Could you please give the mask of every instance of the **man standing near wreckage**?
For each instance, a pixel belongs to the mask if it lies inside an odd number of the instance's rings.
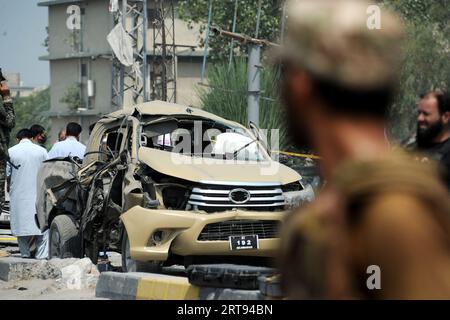
[[[10,177],[10,186],[11,230],[13,235],[17,236],[20,253],[23,258],[29,258],[46,259],[48,256],[48,229],[42,234],[35,221],[36,207],[36,195],[37,191],[41,186],[37,186],[37,175],[42,162],[48,159],[47,151],[42,147],[32,142],[33,134],[30,130],[24,129],[22,133],[23,137],[19,143],[9,149],[11,163],[8,167],[8,174]]]
[[[15,115],[10,90],[6,82],[6,79],[4,78],[0,68],[0,94],[3,103],[3,107],[0,111],[0,212],[3,207],[5,200],[5,192],[6,170],[6,164],[9,157],[7,152],[9,143],[10,135],[11,130],[15,127]]]
[[[305,0],[291,2],[288,8],[288,26],[284,44],[279,48],[276,61],[281,63],[282,91],[291,132],[299,145],[313,147],[321,156],[321,175],[328,183],[313,203],[289,215],[282,231],[281,266],[283,286],[286,296],[295,299],[387,299],[450,299],[450,197],[445,187],[438,178],[436,168],[413,160],[401,152],[392,152],[385,138],[385,117],[396,87],[401,54],[402,29],[398,19],[392,14],[362,0]],[[379,25],[370,25],[370,13],[378,15]]]

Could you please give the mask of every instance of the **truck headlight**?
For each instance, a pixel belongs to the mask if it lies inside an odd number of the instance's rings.
[[[303,186],[300,181],[296,181],[296,182],[291,183],[281,186],[283,193],[286,192],[300,191],[303,190]]]
[[[284,195],[286,206],[285,204],[285,209],[288,210],[294,209],[314,200],[315,196],[314,191],[311,185],[307,185],[304,187],[299,181],[300,188],[296,187],[297,189],[296,191],[292,184],[286,185],[290,187],[283,189],[282,187],[283,193],[283,197]],[[291,190],[293,191],[286,191]]]

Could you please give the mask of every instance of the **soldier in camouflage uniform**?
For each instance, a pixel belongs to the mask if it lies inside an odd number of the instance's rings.
[[[396,87],[401,54],[402,27],[395,15],[361,0],[302,0],[289,3],[286,36],[282,45],[276,49],[275,58],[282,70],[282,90],[289,126],[293,137],[300,146],[312,147],[321,155],[320,174],[327,183],[314,202],[287,216],[282,233],[280,267],[284,291],[287,297],[295,299],[348,299],[385,299],[450,298],[450,198],[447,190],[437,177],[436,167],[417,162],[402,152],[391,150],[385,136],[385,117]],[[381,28],[369,28],[378,18]]]
[[[15,117],[12,100],[10,95],[10,91],[7,85],[5,80],[0,73],[0,96],[2,97],[3,105],[3,109],[0,109],[0,211],[3,207],[5,200],[5,192],[6,170],[6,164],[8,157],[7,153],[9,142],[10,137],[10,133],[12,129],[15,125]]]

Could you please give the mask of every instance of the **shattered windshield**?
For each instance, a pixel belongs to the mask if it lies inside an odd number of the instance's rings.
[[[233,127],[225,124],[210,120],[198,119],[187,119],[169,118],[157,119],[144,123],[142,127],[142,132],[143,146],[182,154],[192,156],[214,158],[219,159],[253,161],[264,161],[268,160],[268,156],[260,142],[246,130],[242,127]]]

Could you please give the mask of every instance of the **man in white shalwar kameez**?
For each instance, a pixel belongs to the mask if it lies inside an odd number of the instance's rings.
[[[48,154],[50,159],[61,157],[69,157],[67,156],[77,157],[82,160],[84,156],[86,150],[86,146],[79,142],[80,136],[82,131],[82,127],[77,123],[72,122],[67,124],[66,129],[66,136],[65,140],[55,143],[51,149]]]
[[[47,151],[42,147],[34,143],[30,140],[32,135],[29,129],[24,138],[17,144],[8,150],[11,161],[18,169],[8,166],[7,172],[10,179],[10,205],[11,227],[12,234],[17,237],[21,256],[25,258],[31,258],[44,259],[48,258],[48,230],[42,233],[38,227],[35,220],[36,209],[37,175],[42,162],[48,159]]]

